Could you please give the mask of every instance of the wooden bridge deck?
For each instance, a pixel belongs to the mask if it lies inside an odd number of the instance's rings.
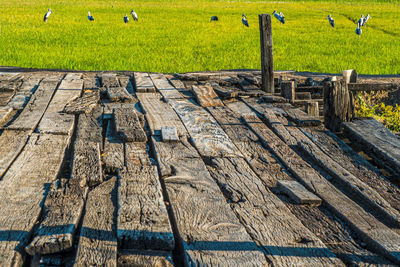
[[[260,90],[260,71],[235,71],[171,75],[138,73],[70,73],[38,71],[0,74],[0,266],[147,266],[340,266],[344,265],[395,266],[400,264],[400,222],[399,155],[400,139],[383,129],[371,135],[372,129],[381,127],[375,122],[347,123],[347,136],[338,136],[324,128],[319,116],[313,117],[301,110],[305,99],[296,99],[290,103],[279,95],[269,95]],[[302,88],[316,102],[321,100],[321,86]],[[297,74],[275,73],[276,77]],[[297,76],[300,84],[305,77]],[[366,157],[369,152],[376,157]]]

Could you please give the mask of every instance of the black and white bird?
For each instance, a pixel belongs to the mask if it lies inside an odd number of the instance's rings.
[[[89,10],[88,15],[88,20],[90,21],[94,21],[94,18],[91,14]]]
[[[217,20],[218,22],[218,17],[216,16],[212,16],[210,22],[213,21],[214,21],[214,25],[215,27]]]
[[[46,22],[47,22],[47,21],[50,16],[52,12],[52,10],[51,9],[47,9],[49,10],[45,13],[43,21]]]
[[[131,14],[134,21],[138,21],[138,17],[137,13],[133,10],[131,10],[130,14]]]
[[[367,21],[371,18],[373,18],[368,14],[367,14],[363,21],[363,24],[360,26],[364,26],[365,25],[366,26]]]
[[[329,22],[329,24],[333,27],[335,27],[335,23],[333,18],[332,18],[330,14],[329,14],[327,18],[328,18]]]
[[[242,15],[242,21],[243,25],[249,27],[249,22],[248,24],[247,18],[243,13]]]
[[[361,26],[365,25],[364,24],[364,17],[362,14],[361,17],[358,21],[358,24]]]
[[[278,14],[275,9],[273,13],[273,14],[276,19],[278,19],[278,21],[282,24],[280,25],[285,24],[285,18],[282,12],[278,12],[280,13]]]
[[[361,28],[360,27],[360,23],[357,23],[357,26],[356,31],[355,31],[358,36],[359,38],[362,32]]]
[[[128,23],[129,22],[129,18],[128,18],[127,14],[126,14],[123,19],[125,23]]]

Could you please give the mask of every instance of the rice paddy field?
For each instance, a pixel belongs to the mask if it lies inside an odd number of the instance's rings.
[[[155,1],[105,0],[0,0],[0,66],[9,66],[85,70],[125,70],[163,72],[182,72],[233,69],[260,69],[260,47],[258,14],[281,11],[285,14],[286,24],[282,26],[273,16],[274,69],[304,71],[337,73],[345,69],[353,68],[363,74],[400,74],[400,1],[295,1],[291,2],[247,1],[217,1],[195,0]],[[368,13],[373,17],[362,30],[360,39],[355,33],[356,23],[360,15]],[[49,7],[54,11],[47,23],[43,23],[43,16]],[[241,14],[247,15],[250,27],[246,29],[241,22]],[[336,27],[331,29],[327,19],[329,13],[335,19]],[[135,23],[129,13],[133,8],[139,16],[139,21]],[[209,19],[215,15],[220,19],[215,27]],[[92,23],[86,18],[89,10],[96,20]],[[122,19],[127,13],[131,21],[126,25]]]

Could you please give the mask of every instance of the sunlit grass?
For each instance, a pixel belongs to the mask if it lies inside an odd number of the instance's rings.
[[[126,70],[168,72],[179,72],[246,68],[260,69],[260,59],[258,14],[269,13],[276,9],[282,11],[286,17],[286,24],[281,27],[273,17],[274,69],[322,72],[340,72],[344,69],[355,68],[359,73],[372,74],[400,74],[400,29],[397,25],[400,20],[400,6],[398,2],[390,3],[382,3],[367,1],[363,3],[313,2],[301,2],[275,3],[259,1],[189,1],[185,0],[171,1],[142,1],[138,2],[123,0],[108,1],[68,0],[49,1],[29,0],[1,0],[0,5],[0,65],[25,67],[92,70]],[[347,18],[357,19],[360,15],[368,13],[372,16],[360,39],[355,34],[355,24]],[[136,24],[132,19],[127,25],[123,23],[123,16],[132,9],[136,10],[140,20]],[[49,6],[54,12],[47,23],[42,23],[43,16]],[[242,13],[247,15],[251,28],[244,28],[241,22]],[[335,20],[337,27],[333,30],[329,25],[326,18],[330,13]],[[212,15],[217,15],[220,20],[215,27],[209,22]],[[95,19],[94,24],[87,21],[87,11],[91,11]]]

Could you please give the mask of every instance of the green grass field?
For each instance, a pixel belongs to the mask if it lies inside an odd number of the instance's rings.
[[[81,0],[0,0],[0,65],[7,66],[87,70],[125,70],[167,72],[180,72],[247,68],[252,69],[260,69],[260,52],[258,14],[271,13],[276,9],[283,12],[286,17],[286,24],[282,27],[273,16],[274,69],[337,73],[345,69],[353,68],[364,74],[400,74],[400,1],[365,1],[361,3],[355,1],[337,2],[268,2],[256,0],[252,1],[217,1],[195,0],[160,1],[102,0],[97,1]],[[360,39],[355,34],[356,25],[351,19],[356,20],[362,14],[368,13],[372,16]],[[48,7],[54,11],[47,23],[43,23],[43,17]],[[329,25],[326,17],[329,13],[334,18],[337,26],[333,30]],[[244,28],[241,22],[242,13],[246,14],[251,28]],[[129,14],[131,9],[135,9],[139,17],[139,22],[135,23]],[[217,15],[220,20],[216,26],[209,22],[212,15]],[[87,11],[91,11],[95,19],[94,24],[87,21]],[[127,12],[131,20],[126,26],[123,22],[123,17]]]

